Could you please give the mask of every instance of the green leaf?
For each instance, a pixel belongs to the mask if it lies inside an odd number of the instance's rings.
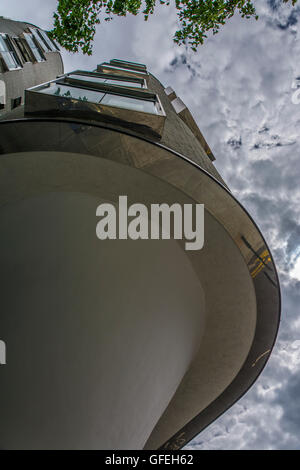
[[[103,12],[105,21],[110,21],[115,16],[125,16],[129,14],[136,15],[141,12],[146,20],[155,12],[156,0],[110,0],[58,0],[57,10],[53,15],[53,28],[49,33],[52,39],[56,40],[62,47],[71,52],[77,52],[81,50],[84,54],[91,55],[96,28],[100,21],[99,15]],[[240,14],[242,18],[248,19],[252,17],[257,20],[258,16],[252,1],[248,0],[174,0],[180,25],[180,29],[176,31],[173,39],[176,44],[190,46],[193,51],[197,50],[198,46],[202,44],[210,31],[214,34],[218,33],[219,29],[236,13]],[[159,4],[170,6],[170,0],[159,0]],[[282,0],[283,3],[290,3],[293,7],[298,0]]]

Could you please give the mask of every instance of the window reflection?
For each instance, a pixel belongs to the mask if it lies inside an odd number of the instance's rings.
[[[40,62],[45,60],[45,59],[40,50],[36,44],[33,35],[30,33],[24,33],[24,37],[32,52],[36,60],[36,61]]]
[[[38,91],[42,93],[54,95],[60,97],[78,99],[76,100],[87,101],[97,103],[99,103],[104,95],[103,93],[96,91],[80,88],[79,88],[53,83],[48,87]]]
[[[98,90],[94,88],[88,88],[88,83],[84,84],[82,80],[88,79],[92,82],[107,83],[117,83],[121,85],[125,85],[123,81],[109,78],[87,75],[78,74],[73,72],[66,76],[66,79],[62,79],[57,82],[53,82],[40,86],[35,87],[29,90],[58,97],[66,98],[95,103],[110,107],[120,108],[157,115],[161,115],[161,109],[159,104],[155,95],[146,95],[137,91],[131,90],[126,92],[126,87],[117,87],[113,90]],[[67,82],[67,78],[75,79],[73,82]],[[76,79],[79,80],[77,86]],[[132,85],[134,82],[128,82]],[[100,107],[98,111],[102,111]]]
[[[102,83],[106,81],[106,80],[100,77],[88,75],[76,74],[70,74],[66,77],[69,78],[78,80],[91,81],[89,82]]]
[[[142,88],[142,84],[139,82],[124,81],[122,80],[108,79],[101,77],[88,75],[76,74],[70,74],[66,77],[70,78],[80,80],[88,81],[98,83],[104,83],[113,85],[117,85],[127,87],[131,87]]]
[[[112,59],[110,62],[111,65],[115,65],[116,66],[130,68],[134,70],[138,70],[146,72],[147,70],[146,66],[147,65],[134,62],[121,60],[122,59]]]
[[[128,87],[135,87],[142,88],[142,84],[140,83],[124,81],[119,80],[107,79],[106,82],[107,84],[118,85]]]
[[[8,70],[11,70],[22,67],[19,59],[7,35],[0,35],[0,52],[4,61],[5,61]]]
[[[51,50],[45,42],[46,41],[43,41],[40,35],[39,35],[37,30],[33,28],[29,28],[32,34],[36,41],[39,45],[43,51],[47,52],[51,51]]]
[[[59,50],[58,48],[52,39],[49,38],[47,34],[44,30],[37,30],[37,32],[42,38],[47,45],[49,49],[49,50],[56,51],[54,50]]]
[[[104,98],[102,99],[101,104],[128,109],[155,114],[159,114],[158,113],[157,109],[154,101],[148,101],[140,99],[118,95],[109,94],[105,94]]]
[[[104,72],[107,73],[111,72],[110,71],[109,69],[110,69],[121,71],[125,73],[123,74],[133,73],[139,75],[145,75],[146,71],[139,71],[135,69],[129,69],[124,67],[116,66],[112,64],[108,64],[104,63],[106,64],[101,64],[100,67],[102,67]]]

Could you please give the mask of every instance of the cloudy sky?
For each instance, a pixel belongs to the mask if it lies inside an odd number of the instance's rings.
[[[240,401],[218,420],[192,441],[188,448],[203,449],[300,449],[300,207],[300,91],[297,105],[297,87],[300,83],[300,1],[298,7],[281,6],[280,0],[259,0],[255,2],[260,17],[259,21],[242,19],[237,15],[215,36],[209,37],[204,45],[195,53],[174,45],[171,38],[176,28],[176,13],[172,7],[161,6],[146,24],[141,17],[118,18],[109,23],[101,24],[98,28],[92,57],[63,53],[66,72],[78,68],[91,69],[104,60],[115,57],[146,63],[150,71],[166,85],[170,85],[190,108],[217,159],[215,165],[234,193],[255,219],[271,248],[280,275],[283,301],[281,328],[276,346],[269,362],[256,384]],[[30,22],[49,30],[52,24],[52,12],[56,9],[57,0],[1,0],[0,15]]]

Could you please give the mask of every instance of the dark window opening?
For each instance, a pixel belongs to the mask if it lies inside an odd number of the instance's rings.
[[[21,105],[22,99],[22,97],[18,97],[11,100],[11,109],[13,109]]]
[[[12,40],[18,52],[24,63],[26,62],[30,62],[31,60],[31,58],[26,46],[26,42],[21,39],[21,38],[16,37],[12,39]]]

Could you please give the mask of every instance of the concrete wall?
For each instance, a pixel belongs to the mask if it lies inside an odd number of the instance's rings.
[[[11,109],[11,100],[20,97],[22,98],[22,105],[24,102],[24,91],[25,89],[56,78],[56,76],[62,74],[64,70],[62,59],[60,54],[57,50],[50,52],[43,52],[47,61],[39,62],[26,62],[21,69],[8,71],[0,61],[0,81],[2,80],[6,86],[6,105],[4,110],[0,111],[0,113],[9,112]],[[19,36],[30,27],[36,27],[34,25],[4,18],[0,16],[0,32],[6,34],[10,37]]]
[[[0,442],[2,448],[56,448],[91,449],[142,448],[159,418],[168,404],[200,346],[204,325],[204,297],[200,282],[184,252],[175,240],[113,240],[101,241],[96,238],[96,207],[103,200],[91,194],[71,191],[73,176],[69,176],[69,187],[65,192],[54,187],[47,192],[43,179],[48,173],[44,170],[55,155],[45,155],[45,165],[40,166],[42,155],[28,153],[0,160],[12,191],[16,191],[23,196],[1,207],[0,259],[0,271],[2,306],[0,321],[1,339],[5,340],[7,348],[7,364],[0,370]],[[114,163],[86,156],[86,165],[97,165],[99,177],[105,170],[110,172],[109,185],[118,181],[124,185],[130,174]],[[61,154],[53,167],[58,185],[62,173],[59,162],[68,162],[71,157],[75,165],[68,166],[73,173],[82,160],[80,155]],[[10,179],[14,172],[26,174],[30,179],[39,167],[41,176],[20,187],[16,176]],[[21,170],[22,163],[36,162],[28,173]],[[91,192],[105,190],[99,182],[99,186],[89,185]],[[155,191],[155,184],[149,180],[149,187]],[[6,165],[16,169],[11,173]]]
[[[21,69],[8,71],[0,73],[0,79],[5,83],[6,89],[6,103],[5,112],[9,112],[11,109],[11,100],[20,97],[22,98],[22,105],[24,102],[24,91],[25,89],[56,78],[56,76],[63,73],[63,63],[59,52],[48,52],[50,53],[45,53],[46,61],[33,63],[29,62],[25,63]]]
[[[158,94],[164,109],[167,116],[163,133],[161,143],[189,158],[208,172],[219,181],[226,186],[226,184],[194,134],[178,115],[173,107],[169,98],[165,91],[164,87],[154,76],[150,75],[149,83],[148,86],[150,90]]]

